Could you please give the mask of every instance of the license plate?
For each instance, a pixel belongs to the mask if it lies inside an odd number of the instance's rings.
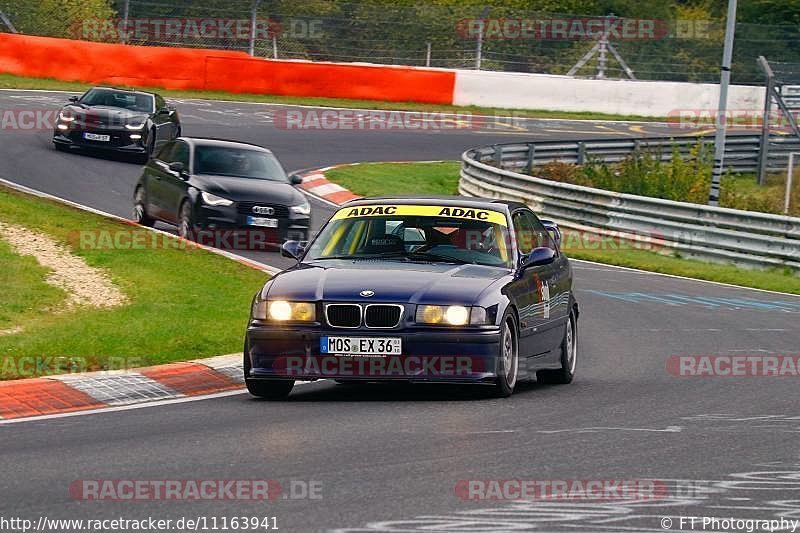
[[[87,140],[107,142],[111,141],[110,140],[110,135],[106,135],[90,133],[86,132],[88,133],[84,133],[84,138]]]
[[[278,219],[259,217],[247,216],[247,224],[253,226],[265,227],[272,228],[278,228]]]
[[[330,337],[324,336],[320,338],[320,352],[323,354],[332,354],[348,356],[356,355],[369,356],[376,356],[401,355],[401,338],[361,337]]]

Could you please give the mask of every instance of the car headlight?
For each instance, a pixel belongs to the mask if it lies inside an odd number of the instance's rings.
[[[432,305],[418,305],[416,311],[416,322],[425,324],[442,325],[462,326],[467,324],[474,325],[479,325],[486,324],[487,318],[487,314],[485,309],[481,307],[472,307],[457,305],[446,306]]]
[[[306,201],[302,204],[295,206],[291,206],[291,211],[296,214],[305,215],[309,215],[311,211],[311,207],[310,203]]]
[[[268,318],[275,321],[282,322],[292,321],[309,322],[315,321],[315,304],[307,302],[292,302],[281,300],[256,302],[255,307],[263,306],[263,312],[259,309],[254,309],[254,318],[260,319],[264,319]]]
[[[76,120],[76,117],[72,115],[68,115],[64,114],[64,110],[60,111],[58,116],[61,121],[67,122],[71,122]]]
[[[201,197],[204,203],[208,205],[215,206],[228,206],[234,203],[230,200],[204,191],[201,193]]]
[[[137,124],[125,124],[125,128],[129,129],[130,130],[140,130],[144,128],[145,124],[144,121],[143,123]]]

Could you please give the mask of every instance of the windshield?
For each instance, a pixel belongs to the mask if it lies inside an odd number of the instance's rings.
[[[256,150],[213,146],[198,146],[195,150],[195,161],[194,166],[196,174],[201,174],[238,177],[288,182],[288,179],[284,170],[276,158],[270,153]]]
[[[154,99],[153,95],[103,89],[92,89],[81,98],[80,103],[90,106],[104,106],[121,108],[137,112],[152,113],[154,110]]]
[[[324,228],[307,253],[304,260],[350,259],[370,259],[374,258],[403,261],[467,263],[511,268],[506,218],[502,213],[494,211],[436,206],[397,205],[393,206],[370,206],[346,208],[336,213],[330,223]]]

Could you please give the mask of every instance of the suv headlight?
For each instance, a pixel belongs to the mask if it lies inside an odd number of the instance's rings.
[[[63,110],[59,112],[58,118],[62,121],[67,122],[71,122],[76,120],[76,116],[69,114],[64,114]]]
[[[208,205],[215,206],[228,206],[234,203],[230,200],[204,191],[201,193],[201,197],[204,203]]]
[[[457,305],[446,306],[434,305],[418,305],[416,311],[416,315],[415,319],[417,323],[439,325],[463,326],[468,324],[471,325],[482,325],[487,323],[487,314],[485,309],[481,307],[472,307]]]
[[[309,215],[311,211],[311,207],[310,203],[306,201],[302,204],[295,206],[291,206],[291,211],[296,214],[303,215]]]
[[[125,127],[126,128],[130,130],[140,130],[145,127],[145,123],[143,122],[139,124],[126,124]]]
[[[281,300],[273,300],[271,301],[264,300],[255,302],[254,307],[253,318],[263,320],[267,319],[279,322],[297,321],[302,322],[311,322],[315,321],[315,304],[308,302],[292,302]]]

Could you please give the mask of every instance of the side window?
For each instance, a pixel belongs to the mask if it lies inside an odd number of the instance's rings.
[[[531,223],[531,217],[523,211],[517,211],[512,216],[512,220],[513,228],[520,253],[527,256],[536,246],[534,236],[534,229]]]
[[[557,251],[557,248],[550,234],[541,223],[539,220],[532,216],[530,216],[537,244],[535,245],[538,247],[547,247]]]
[[[186,143],[181,141],[177,141],[171,154],[171,160],[168,162],[179,162],[183,163],[185,169],[188,170],[189,168],[189,157],[190,151],[189,147]]]
[[[177,143],[173,141],[174,142],[168,142],[163,145],[157,153],[155,158],[161,161],[168,163],[173,161],[172,157],[172,153],[175,148]]]
[[[164,99],[159,95],[155,95],[155,101],[156,111],[157,111],[165,107],[166,107],[166,103]]]

